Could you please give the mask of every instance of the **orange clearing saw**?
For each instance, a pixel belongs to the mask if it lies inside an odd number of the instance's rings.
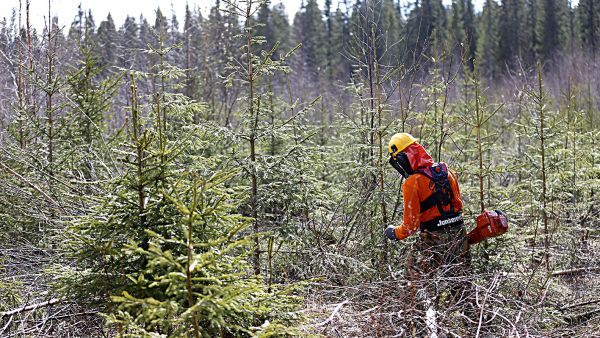
[[[476,228],[471,231],[468,235],[469,244],[473,245],[492,237],[500,236],[501,235],[508,231],[508,221],[505,215],[500,210],[490,211],[486,210],[476,218]]]

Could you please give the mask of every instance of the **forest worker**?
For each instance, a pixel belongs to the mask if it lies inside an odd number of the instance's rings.
[[[385,235],[392,240],[402,240],[420,230],[419,236],[407,258],[406,265],[407,278],[411,281],[432,281],[433,274],[441,272],[442,277],[452,277],[464,275],[470,266],[470,256],[468,240],[462,216],[463,205],[457,180],[455,174],[449,171],[445,163],[434,163],[432,158],[413,136],[407,133],[398,133],[393,135],[389,143],[390,163],[405,179],[402,188],[404,203],[403,225],[397,226],[390,225],[385,230]],[[454,297],[461,286],[455,284],[452,288]]]

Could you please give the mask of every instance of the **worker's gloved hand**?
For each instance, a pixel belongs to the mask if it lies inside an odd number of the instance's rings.
[[[395,229],[396,227],[392,225],[388,225],[384,232],[386,237],[391,240],[397,240],[397,238],[395,234]]]

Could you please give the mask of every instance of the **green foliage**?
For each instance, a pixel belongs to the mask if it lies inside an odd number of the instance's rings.
[[[432,56],[435,51],[440,49],[440,45],[444,39],[447,22],[447,16],[442,3],[440,0],[424,0],[416,3],[408,15],[407,24],[407,48],[410,52],[405,63],[409,65],[420,64],[422,61],[421,56]]]
[[[102,188],[105,193],[92,203],[88,213],[74,219],[67,233],[66,249],[81,262],[82,273],[67,276],[72,279],[67,282],[65,289],[97,301],[118,294],[127,289],[126,274],[140,270],[144,265],[146,260],[140,255],[129,255],[122,251],[128,241],[133,240],[149,245],[145,230],[150,230],[166,234],[169,230],[168,226],[176,212],[164,199],[160,190],[168,187],[175,170],[174,155],[181,150],[177,147],[158,148],[158,132],[154,128],[142,130],[139,112],[134,111],[127,141],[117,151],[123,164],[119,175],[106,182]]]
[[[170,337],[191,336],[211,337],[224,335],[233,336],[286,336],[299,334],[288,326],[298,321],[299,315],[295,312],[301,298],[294,296],[294,287],[267,286],[259,276],[248,276],[251,270],[246,258],[251,248],[251,238],[239,235],[249,224],[249,220],[233,213],[241,199],[224,185],[235,173],[216,173],[209,177],[181,177],[173,194],[166,196],[172,206],[177,208],[179,214],[170,226],[174,229],[168,238],[158,233],[146,230],[151,237],[148,250],[133,242],[126,246],[124,253],[130,256],[143,256],[148,261],[144,268],[127,275],[135,289],[112,298],[116,306],[115,312],[109,316],[109,321],[125,329],[118,336],[150,336],[160,333]]]
[[[481,315],[494,317],[476,323],[481,336],[511,336],[520,329],[539,336],[563,334],[559,329],[588,332],[565,319],[563,306],[585,286],[595,296],[594,278],[553,279],[552,273],[560,269],[595,267],[599,214],[600,168],[598,118],[593,58],[580,59],[577,50],[569,56],[574,36],[592,52],[596,50],[597,10],[593,2],[580,0],[575,27],[571,9],[564,0],[487,0],[481,13],[474,13],[471,0],[455,0],[446,8],[441,0],[399,1],[347,1],[347,7],[326,0],[324,13],[316,0],[306,1],[291,26],[282,6],[260,1],[220,0],[203,16],[198,9],[187,8],[182,34],[175,17],[130,18],[118,32],[110,16],[95,29],[92,16],[79,12],[71,27],[64,54],[79,46],[71,55],[57,54],[55,102],[48,116],[54,118],[54,158],[50,166],[48,120],[44,115],[45,84],[44,43],[32,35],[32,50],[28,51],[26,31],[12,37],[6,22],[0,24],[0,63],[15,56],[2,85],[18,87],[0,101],[13,104],[0,114],[2,151],[0,155],[0,250],[7,253],[0,274],[0,310],[11,309],[58,292],[65,303],[99,311],[110,332],[120,336],[176,337],[307,336],[306,331],[323,329],[327,335],[368,309],[368,325],[380,336],[396,330],[378,310],[406,311],[410,305],[404,296],[403,261],[416,236],[400,243],[385,241],[381,228],[402,223],[402,180],[387,164],[386,142],[391,133],[406,131],[416,135],[436,161],[445,161],[458,175],[464,207],[463,213],[469,226],[482,208],[504,210],[510,219],[510,233],[473,247],[474,283],[490,291],[478,296]],[[340,315],[314,328],[297,327],[304,319],[301,308],[313,311],[311,300],[302,299],[302,285],[287,283],[319,277],[315,293],[317,301]],[[13,257],[6,248],[35,245],[34,254],[52,258],[52,264],[42,260],[33,267],[48,273],[14,271],[14,260],[34,261],[29,254]],[[130,75],[127,82],[111,75],[116,68]],[[538,59],[546,64],[547,72],[530,67]],[[37,276],[54,280],[52,292]],[[507,317],[516,331],[504,331]]]
[[[475,54],[477,47],[478,36],[476,35],[479,30],[476,29],[474,8],[471,0],[454,0],[452,3],[450,16],[448,26],[448,33],[447,42],[452,50],[457,50],[466,54],[460,58],[464,60],[471,70],[473,70]]]
[[[348,24],[345,15],[338,6],[334,13],[333,11],[326,12],[327,36],[327,68],[329,80],[334,81],[338,80],[347,81],[350,71],[350,66],[348,61],[343,52],[345,44],[345,40],[347,40]]]
[[[136,132],[140,126],[133,114],[129,145],[119,151],[122,155],[124,167],[121,176],[108,182],[105,188],[106,196],[97,201],[89,213],[76,219],[69,228],[67,247],[81,264],[73,271],[64,271],[63,290],[72,296],[79,295],[105,303],[109,322],[119,324],[122,336],[151,336],[160,332],[169,336],[188,336],[195,332],[207,337],[228,333],[235,336],[274,333],[291,335],[288,326],[300,319],[294,312],[299,299],[290,293],[294,290],[265,284],[260,277],[249,277],[249,267],[245,259],[249,252],[250,237],[239,236],[248,225],[249,220],[233,213],[244,199],[237,191],[227,187],[227,183],[236,173],[210,173],[215,160],[194,158],[202,164],[200,173],[178,170],[188,159],[183,155],[196,153],[209,143],[168,144],[161,148],[157,131],[151,128]]]
[[[4,259],[0,259],[0,312],[8,310],[13,308],[18,305],[22,300],[18,293],[22,292],[22,286],[20,282],[16,282],[6,275],[6,270],[5,265],[6,263]]]
[[[66,79],[66,83],[68,87],[68,101],[70,104],[69,123],[65,126],[66,132],[65,137],[72,139],[81,139],[83,144],[89,147],[95,142],[101,140],[105,131],[105,115],[112,104],[112,99],[119,85],[119,77],[115,76],[102,79],[100,76],[103,70],[93,55],[91,50],[87,45],[87,36],[86,41],[82,44],[81,49],[83,59],[80,63],[79,68],[73,69]]]
[[[302,11],[298,12],[294,18],[294,22],[296,41],[302,44],[301,56],[303,64],[306,65],[306,71],[317,79],[321,76],[321,72],[325,69],[327,62],[326,58],[327,54],[327,47],[321,42],[325,40],[327,30],[325,24],[322,19],[322,13],[319,7],[317,0],[307,0]]]
[[[110,66],[114,65],[117,59],[116,51],[117,52],[117,33],[114,21],[110,13],[109,13],[106,19],[99,24],[95,40],[94,53],[98,58],[98,63],[105,73]]]
[[[508,63],[512,62],[513,55],[506,55],[515,51],[509,47],[502,48],[500,44],[513,43],[512,37],[503,37],[511,32],[516,30],[515,26],[507,27],[507,8],[503,7],[502,12],[498,16],[498,7],[495,1],[487,0],[484,4],[479,25],[479,33],[477,51],[477,63],[482,76],[485,78],[489,78],[498,72],[498,63]],[[496,34],[499,30],[501,33],[500,39]]]
[[[588,0],[580,0],[576,11],[577,29],[579,33],[581,43],[584,50],[588,50],[595,53],[600,46],[600,9],[598,1]]]
[[[290,32],[291,30],[283,3],[278,3],[271,8],[268,3],[263,3],[257,13],[257,21],[263,25],[256,28],[256,35],[264,38],[265,43],[260,48],[266,52],[270,51],[277,43],[279,51],[288,51],[291,47]],[[278,57],[278,55],[274,55],[274,59]]]
[[[121,143],[113,150],[119,155],[118,174],[101,185],[102,194],[89,201],[91,205],[86,213],[74,218],[63,235],[66,257],[78,262],[69,268],[58,266],[57,289],[83,301],[101,306],[109,323],[116,325],[120,336],[152,336],[156,335],[210,337],[224,334],[234,336],[282,336],[299,335],[294,327],[301,318],[296,312],[300,300],[294,286],[286,287],[264,282],[260,276],[252,276],[246,259],[254,242],[260,234],[249,237],[243,233],[252,220],[236,214],[246,199],[245,190],[228,188],[236,173],[221,171],[222,157],[210,154],[226,141],[218,127],[206,122],[190,126],[194,119],[205,114],[206,105],[195,103],[181,95],[169,91],[179,89],[175,80],[185,74],[180,69],[169,64],[168,57],[173,48],[163,46],[163,35],[159,33],[157,45],[147,51],[158,60],[153,73],[141,73],[137,76],[149,77],[158,84],[149,105],[143,105],[143,96],[138,94],[136,76],[131,75],[131,112]],[[264,60],[251,54],[251,62],[255,63],[257,79],[270,73],[278,66],[268,57]],[[255,118],[265,113],[257,108]]]
[[[555,53],[559,52],[567,46],[569,27],[567,2],[560,0],[538,0],[536,11],[535,41],[536,51],[543,60],[548,60],[555,56]]]

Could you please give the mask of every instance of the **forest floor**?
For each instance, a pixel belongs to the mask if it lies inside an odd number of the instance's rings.
[[[427,299],[418,294],[410,296],[410,285],[399,270],[398,275],[374,282],[349,286],[321,284],[315,284],[306,299],[304,312],[310,320],[305,332],[319,334],[329,337],[491,337],[600,337],[600,268],[577,268],[547,272],[542,265],[525,271],[515,265],[514,270],[472,275],[468,278],[473,296],[453,304],[440,302],[435,312],[425,310]],[[432,282],[438,289],[438,295],[443,298],[445,285],[442,278]],[[600,248],[600,241],[593,241],[588,248],[597,252]],[[468,310],[467,303],[474,304],[474,309]]]

